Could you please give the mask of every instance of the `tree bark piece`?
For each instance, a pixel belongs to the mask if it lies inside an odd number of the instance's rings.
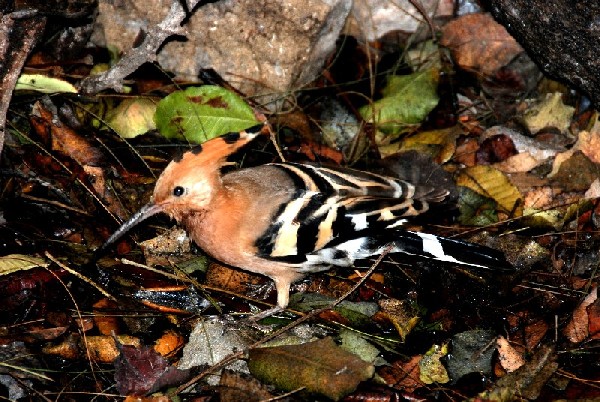
[[[9,105],[15,85],[27,58],[30,52],[43,32],[46,22],[46,18],[34,15],[28,15],[20,12],[6,14],[0,14],[0,155],[4,146],[6,118]]]

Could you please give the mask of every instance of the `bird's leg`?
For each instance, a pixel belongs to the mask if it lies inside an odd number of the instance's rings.
[[[265,318],[272,316],[272,315],[282,311],[286,308],[289,302],[289,294],[292,280],[288,277],[278,277],[273,279],[277,292],[277,306],[274,307],[257,314],[250,316],[248,320],[255,323]]]

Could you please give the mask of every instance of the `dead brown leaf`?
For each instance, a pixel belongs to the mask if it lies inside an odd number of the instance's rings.
[[[383,299],[378,302],[381,309],[381,313],[393,324],[401,338],[404,340],[420,320],[420,316],[416,310],[412,308],[410,304],[405,301],[394,299]]]
[[[541,320],[537,320],[525,326],[525,340],[528,350],[534,350],[539,343],[544,337],[549,329],[549,325],[545,321]]]
[[[588,307],[595,303],[598,298],[598,294],[597,287],[594,287],[582,302],[577,307],[574,311],[571,319],[563,331],[569,340],[574,343],[579,343],[585,340],[590,333],[590,316],[588,311]],[[595,325],[595,330],[598,330],[597,325]]]
[[[498,24],[491,15],[482,13],[474,13],[462,16],[448,23],[442,30],[441,44],[451,49],[454,58],[460,67],[467,70],[477,72],[487,76],[491,76],[502,67],[506,65],[524,50],[521,47],[502,25]]]
[[[115,374],[116,386],[121,395],[143,395],[159,389],[167,385],[177,384],[185,381],[189,373],[185,370],[180,370],[173,366],[162,356],[149,347],[126,345],[119,345],[120,354],[115,362]]]
[[[521,353],[520,353],[514,348],[510,344],[507,339],[501,336],[497,341],[497,347],[499,355],[499,360],[501,365],[503,369],[510,373],[516,370],[525,364],[525,361]]]
[[[223,402],[246,401],[252,402],[255,401],[257,402],[271,399],[273,396],[268,390],[266,386],[250,376],[229,370],[225,370],[221,376],[219,384],[220,389],[219,400]]]
[[[275,385],[281,389],[290,391],[303,388],[310,392],[324,395],[334,400],[338,400],[349,393],[355,390],[359,383],[371,377],[374,373],[374,366],[362,360],[355,355],[340,348],[330,337],[316,341],[297,345],[262,348],[254,348],[249,351],[248,365],[252,374],[261,380]]]
[[[407,392],[412,392],[416,389],[426,385],[420,380],[419,373],[419,364],[422,357],[421,355],[417,355],[411,357],[407,362],[399,360],[390,365],[382,368],[379,374],[385,381],[388,385],[403,389]]]

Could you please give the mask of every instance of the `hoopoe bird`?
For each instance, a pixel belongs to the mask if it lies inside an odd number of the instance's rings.
[[[133,226],[158,213],[166,213],[184,227],[193,241],[210,256],[231,266],[267,276],[274,281],[277,293],[277,308],[285,308],[288,304],[291,284],[309,273],[327,270],[334,266],[349,267],[357,260],[379,255],[385,251],[465,266],[502,269],[510,266],[501,252],[479,245],[408,230],[402,228],[410,219],[426,213],[432,203],[443,202],[449,192],[406,181],[398,178],[341,167],[327,167],[298,163],[275,163],[237,170],[224,174],[220,171],[228,157],[261,133],[261,125],[250,129],[210,140],[170,162],[157,180],[151,201],[140,209],[107,240],[101,249],[105,250]]]

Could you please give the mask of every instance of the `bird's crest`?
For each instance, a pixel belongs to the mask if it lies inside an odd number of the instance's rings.
[[[218,169],[226,164],[226,159],[242,147],[250,142],[259,135],[267,133],[267,126],[260,124],[239,132],[231,132],[207,141],[200,145],[196,146],[173,160],[174,165],[178,165],[178,169],[186,169],[189,164],[189,168]]]

